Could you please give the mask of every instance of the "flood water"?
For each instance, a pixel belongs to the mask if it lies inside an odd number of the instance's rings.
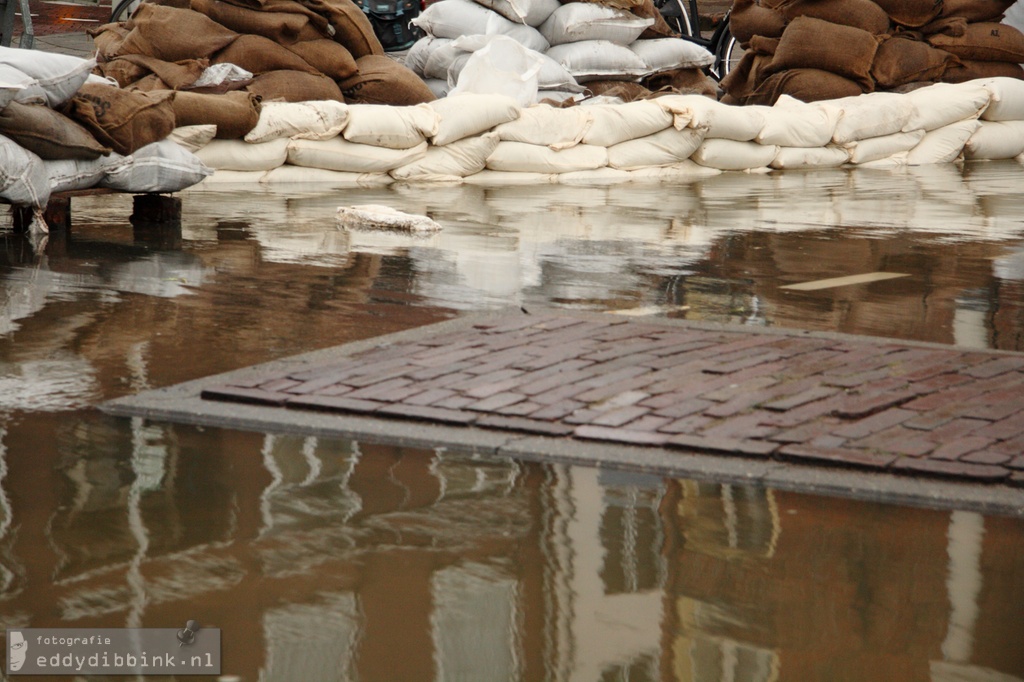
[[[105,416],[94,406],[112,398],[480,311],[508,307],[572,309],[831,331],[1024,352],[1024,168],[1014,161],[910,169],[728,174],[687,183],[601,186],[397,186],[347,190],[222,188],[184,191],[181,235],[132,229],[130,196],[76,197],[72,233],[42,240],[0,231],[0,627],[181,627],[190,619],[221,629],[224,679],[306,681],[530,680],[743,682],[864,680],[1011,682],[1024,678],[1024,519],[959,510],[913,508],[739,486],[341,440],[166,424]],[[381,203],[433,217],[446,229],[430,237],[339,231],[334,222],[338,205]],[[879,271],[904,277],[800,292],[786,285]]]

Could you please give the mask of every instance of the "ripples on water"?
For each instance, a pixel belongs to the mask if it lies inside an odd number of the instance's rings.
[[[908,170],[724,175],[683,186],[399,187],[323,192],[185,191],[181,238],[131,230],[129,197],[77,197],[72,234],[40,245],[8,233],[0,269],[0,612],[5,627],[178,627],[190,618],[222,629],[224,671],[249,680],[904,680],[1023,679],[1024,529],[1019,519],[880,505],[762,489],[366,443],[155,424],[102,417],[90,407],[109,398],[486,309],[515,305],[649,313],[680,318],[841,331],[1023,351],[1024,204],[1018,164],[990,163]],[[335,230],[334,211],[339,204],[384,203],[436,218],[446,230],[427,238]],[[906,273],[909,277],[813,292],[782,290],[784,284],[877,271]]]

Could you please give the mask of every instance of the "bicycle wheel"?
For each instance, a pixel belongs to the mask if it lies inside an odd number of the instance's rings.
[[[655,5],[670,28],[674,31],[679,33],[684,37],[693,37],[695,28],[692,25],[690,17],[685,4],[685,0],[662,0]]]
[[[143,0],[121,0],[114,5],[111,17],[111,23],[127,21]]]
[[[719,80],[720,80],[730,73],[738,64],[746,52],[732,34],[728,26],[726,26],[721,35],[715,57],[715,70]]]

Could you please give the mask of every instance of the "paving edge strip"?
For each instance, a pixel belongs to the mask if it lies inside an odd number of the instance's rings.
[[[629,470],[722,483],[762,486],[789,491],[943,509],[962,509],[1024,518],[1024,490],[1003,486],[951,481],[930,477],[916,477],[735,456],[724,456],[657,446],[640,446],[525,434],[465,426],[453,426],[413,420],[324,413],[201,399],[201,391],[211,386],[313,367],[372,349],[470,327],[483,321],[506,315],[508,311],[466,316],[424,327],[317,351],[101,403],[99,409],[114,416],[143,417],[149,420],[266,432],[305,434],[421,448],[443,448],[501,457]],[[861,340],[865,337],[765,328],[756,328],[756,333]],[[745,328],[688,322],[686,326],[742,332]],[[949,345],[901,343],[929,348],[949,349]],[[658,319],[660,325],[673,321]]]

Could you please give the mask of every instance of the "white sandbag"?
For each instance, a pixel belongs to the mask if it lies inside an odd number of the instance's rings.
[[[34,85],[34,79],[12,67],[0,64],[0,112],[12,101],[19,101],[25,103],[25,100],[31,101],[31,97],[18,97],[28,88]],[[42,98],[41,92],[38,98]]]
[[[673,126],[676,117],[652,100],[644,100],[621,104],[607,104],[588,106],[584,109],[593,117],[593,122],[583,139],[584,144],[608,147],[632,139],[644,137]]]
[[[655,22],[652,18],[642,18],[628,11],[600,4],[587,2],[572,2],[559,6],[539,27],[539,31],[552,46],[568,43],[591,40],[605,40],[625,46],[637,40],[641,33]]]
[[[562,173],[555,176],[558,184],[580,186],[601,186],[616,185],[632,180],[632,173],[628,171],[607,167],[597,169]]]
[[[901,132],[910,119],[916,112],[915,104],[901,94],[885,92],[875,92],[828,101],[823,106],[836,106],[840,111],[832,138],[833,143],[843,144],[859,140]]]
[[[706,137],[747,141],[753,140],[764,127],[765,121],[764,115],[754,107],[727,105],[702,95],[667,95],[652,100],[676,116],[674,124],[678,126],[683,121],[690,127],[707,129]]]
[[[776,169],[832,168],[841,166],[849,160],[849,153],[846,148],[835,145],[827,145],[823,147],[812,148],[804,147],[780,147],[774,159],[770,162],[769,166]]]
[[[254,187],[260,184],[267,171],[240,171],[220,170],[205,178],[200,182],[188,188],[187,192],[202,191],[222,191],[225,187],[242,186]]]
[[[980,125],[979,121],[975,119],[960,121],[926,133],[919,144],[908,152],[907,163],[911,166],[952,162],[959,158],[967,141]]]
[[[646,65],[649,73],[653,74],[669,70],[692,68],[701,68],[712,65],[715,59],[714,55],[703,47],[695,43],[679,38],[661,38],[659,39],[644,39],[633,42],[628,47],[642,59]]]
[[[536,101],[539,82],[538,75],[544,62],[538,52],[530,50],[507,36],[495,36],[487,45],[473,52],[460,72],[449,96],[472,93],[482,95],[498,95],[510,98],[519,106],[528,106]]]
[[[634,52],[625,46],[603,40],[592,40],[556,45],[547,50],[546,54],[568,71],[581,84],[588,80],[609,79],[637,80],[648,72],[646,63]]]
[[[579,144],[593,123],[593,117],[585,107],[556,108],[545,104],[540,104],[522,109],[517,119],[497,126],[494,130],[501,140],[514,141],[546,146],[554,150],[565,149]]]
[[[21,102],[28,102],[41,95],[51,108],[58,108],[72,97],[87,80],[91,71],[96,67],[96,60],[92,58],[87,59],[63,54],[0,46],[0,65],[6,65],[19,71],[35,81],[20,92],[15,99]]]
[[[513,22],[528,25],[534,27],[540,26],[551,14],[561,6],[559,0],[475,0],[480,4],[498,13]]]
[[[596,169],[607,165],[608,153],[605,147],[586,144],[582,144],[566,149],[556,151],[544,146],[508,141],[500,141],[486,162],[489,170],[535,173],[559,173],[573,171]]]
[[[235,139],[216,139],[194,152],[203,163],[215,170],[256,171],[268,171],[287,162],[289,138],[277,138],[263,142],[251,143]]]
[[[550,173],[499,171],[486,169],[464,178],[464,184],[488,187],[501,187],[527,185],[557,184],[558,175]]]
[[[549,46],[548,41],[533,27],[513,22],[495,12],[469,0],[445,0],[432,3],[416,17],[411,20],[412,24],[420,28],[430,35],[443,38],[456,38],[460,36],[477,34],[490,35],[500,34],[509,36],[529,48],[544,52]]]
[[[300,137],[306,139],[326,139],[338,135],[348,123],[349,113],[349,106],[342,102],[331,100],[318,101],[290,102],[262,102],[257,125],[244,136],[245,142],[258,143],[280,138]]]
[[[667,166],[642,168],[630,172],[633,181],[656,181],[661,182],[665,181],[678,182],[693,181],[723,173],[720,169],[700,165],[693,161],[691,156],[691,159]]]
[[[920,129],[930,131],[968,118],[978,118],[989,105],[993,93],[981,85],[979,81],[969,81],[957,84],[935,83],[912,91],[904,96],[914,105],[915,111],[903,128],[904,132]]]
[[[645,167],[671,165],[688,159],[704,139],[706,130],[702,128],[686,128],[678,130],[672,126],[661,131],[644,137],[628,140],[608,147],[608,166],[623,170],[634,170]]]
[[[417,146],[428,138],[437,134],[440,123],[440,118],[436,111],[426,102],[412,106],[399,107],[387,105],[371,105],[367,104],[353,105],[349,106],[349,120],[341,135],[350,142],[397,149],[406,149]]]
[[[215,172],[193,154],[167,138],[144,146],[126,158],[130,161],[107,173],[98,185],[122,191],[138,193],[149,192],[176,192],[195,184]]]
[[[336,188],[334,189],[373,187],[385,186],[394,182],[393,178],[386,173],[365,173],[337,171],[320,168],[309,168],[286,164],[263,174],[259,183],[266,186],[285,185],[316,186],[320,188]]]
[[[450,91],[451,87],[446,79],[423,78],[424,82],[437,99],[446,97]]]
[[[444,39],[444,44],[440,44],[427,55],[423,63],[421,76],[425,78],[443,79],[453,84],[457,81],[458,73],[468,60],[470,51],[457,44],[456,39]],[[456,64],[457,60],[461,63]]]
[[[860,165],[875,161],[881,160],[902,152],[907,152],[917,146],[926,133],[922,128],[911,131],[898,133],[860,140],[845,145],[850,155],[849,162]]]
[[[978,128],[967,141],[964,146],[964,158],[969,159],[1010,159],[1024,153],[1024,121],[981,121]]]
[[[519,118],[520,106],[514,99],[501,95],[479,94],[453,94],[448,97],[428,103],[439,115],[439,124],[437,133],[431,137],[432,144],[440,146],[467,137],[481,133],[503,123]]]
[[[896,170],[902,168],[906,168],[908,164],[908,158],[909,152],[899,152],[888,157],[865,162],[858,165],[859,168],[875,170]]]
[[[768,167],[778,153],[779,145],[762,144],[758,143],[715,138],[704,140],[690,157],[697,164],[721,170],[748,170]]]
[[[427,35],[416,41],[409,49],[406,53],[403,62],[405,66],[421,77],[425,77],[424,67],[432,54],[441,47],[451,43],[453,39],[447,38],[439,38],[431,35]]]
[[[35,154],[23,148],[12,140],[0,135],[0,198],[16,205],[43,208],[47,205],[51,192],[49,178],[43,161]]]
[[[291,140],[287,147],[287,163],[291,165],[312,168],[317,168],[342,172],[365,173],[386,173],[394,169],[423,158],[427,152],[428,144],[424,141],[417,145],[406,149],[396,149],[365,144],[350,142],[339,136],[325,140]]]
[[[820,147],[830,143],[838,121],[838,113],[837,109],[802,102],[787,95],[782,95],[773,107],[758,106],[757,110],[765,116],[765,125],[755,138],[756,142],[766,145],[773,145],[791,147]]]
[[[439,182],[460,179],[485,169],[487,159],[493,152],[499,142],[498,134],[490,132],[482,135],[469,137],[440,146],[432,146],[427,149],[425,155],[418,160],[405,164],[390,171],[391,176],[397,180],[410,181]]]
[[[68,159],[43,161],[49,180],[51,193],[88,189],[95,187],[107,173],[129,162],[127,158],[117,153],[112,153],[95,159],[87,160],[76,160]]]
[[[982,119],[990,121],[1009,121],[1024,120],[1024,81],[1014,78],[1002,77],[982,79],[979,84],[991,92],[991,102],[981,115]]]
[[[179,126],[172,130],[168,138],[189,151],[194,152],[206,145],[216,137],[217,127],[215,124],[195,124],[197,125]]]
[[[231,63],[223,62],[216,64],[212,64],[204,69],[203,73],[192,83],[191,88],[212,87],[232,83],[251,80],[254,76],[254,74],[239,66]]]
[[[482,35],[465,35],[451,41],[451,50],[438,50],[436,56],[431,57],[427,70],[434,74],[438,73],[447,74],[454,84],[468,60],[462,52],[472,53],[482,49],[495,40],[503,40],[506,36]],[[541,66],[537,75],[538,89],[544,90],[549,89],[570,90],[580,93],[586,89],[579,86],[574,77],[560,64],[543,52],[524,48],[526,54],[541,61]],[[435,75],[440,78],[445,75]]]

